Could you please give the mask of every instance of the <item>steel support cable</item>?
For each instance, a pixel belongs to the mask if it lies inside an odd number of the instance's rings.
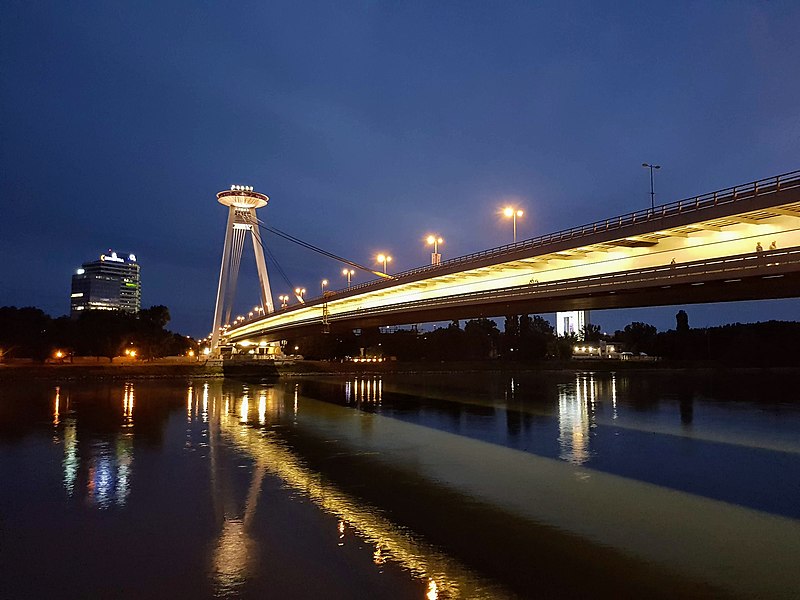
[[[255,225],[248,218],[248,222],[251,226],[256,225],[253,227],[254,237],[266,255],[272,262],[283,279],[287,284],[291,290],[295,290],[295,287],[270,249],[264,245],[257,222]],[[296,294],[296,296],[301,303],[304,303],[302,296]]]
[[[235,259],[237,244],[237,233],[234,229],[231,242],[231,252],[227,259],[228,278],[227,287],[225,291],[224,304],[226,309],[222,322],[223,326],[230,323],[230,317],[232,310],[232,303],[231,299],[232,295],[232,290],[235,286],[236,277],[235,276],[234,266],[236,263]]]
[[[259,226],[267,231],[296,244],[320,254],[337,261],[378,276],[382,278],[393,278],[388,275],[332,253],[327,251],[284,232],[273,227],[268,226],[262,221],[257,219]]]
[[[244,243],[247,230],[243,229],[234,229],[234,238],[233,251],[230,258],[231,260],[230,270],[231,276],[228,292],[227,303],[227,309],[225,317],[225,324],[229,324],[231,320],[232,309],[235,298],[235,294]]]
[[[245,230],[237,229],[234,233],[234,250],[231,256],[231,271],[232,279],[229,291],[230,293],[229,308],[232,308],[237,283],[243,250],[245,234]]]
[[[249,223],[256,226],[253,229],[254,237],[266,255],[272,262],[283,279],[292,290],[295,287],[270,249],[264,245],[258,224]]]
[[[262,249],[267,257],[271,260],[273,264],[282,278],[293,291],[295,287],[292,283],[276,258],[269,248],[264,245],[261,236],[258,226],[253,228],[254,238]]]
[[[272,263],[282,278],[285,282],[292,290],[296,288],[290,280],[285,272],[275,257],[268,248],[264,248],[265,253]]]
[[[223,326],[230,323],[230,315],[232,310],[231,306],[232,304],[231,299],[232,289],[235,285],[234,265],[236,264],[235,258],[237,245],[237,233],[235,229],[232,234],[231,245],[231,251],[227,259],[228,280],[226,284],[227,286],[225,290],[224,305],[226,309],[222,322]]]

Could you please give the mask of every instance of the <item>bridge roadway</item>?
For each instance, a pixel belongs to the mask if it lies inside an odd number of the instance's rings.
[[[400,273],[391,279],[368,282],[271,313],[231,329],[226,336],[229,343],[271,341],[320,331],[326,320],[331,330],[516,314],[795,297],[800,297],[800,170],[785,174],[585,225]]]

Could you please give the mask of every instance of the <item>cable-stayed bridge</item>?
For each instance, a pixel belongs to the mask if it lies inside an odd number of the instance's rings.
[[[263,314],[224,330],[221,338],[231,343],[267,342],[312,332],[516,314],[795,297],[800,296],[800,170],[776,176],[494,248],[335,291]]]

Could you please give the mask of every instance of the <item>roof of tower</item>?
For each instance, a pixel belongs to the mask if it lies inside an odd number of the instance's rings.
[[[260,208],[267,205],[270,197],[253,191],[253,186],[232,185],[230,190],[221,191],[217,195],[218,202],[226,206],[233,206],[239,208]]]

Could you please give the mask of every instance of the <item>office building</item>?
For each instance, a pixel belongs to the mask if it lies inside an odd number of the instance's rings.
[[[558,336],[571,335],[576,335],[581,340],[583,339],[584,327],[590,323],[588,310],[580,310],[576,311],[556,312],[556,332]]]
[[[119,310],[134,314],[138,313],[141,307],[140,267],[134,254],[125,254],[118,256],[116,252],[109,250],[107,254],[103,254],[95,261],[84,263],[72,277],[71,298],[71,314],[73,318],[88,310]]]

